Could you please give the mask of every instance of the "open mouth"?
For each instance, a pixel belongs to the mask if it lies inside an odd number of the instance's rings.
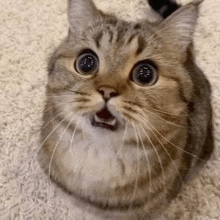
[[[92,119],[92,123],[91,121],[92,126],[100,127],[105,128],[111,130],[112,130],[112,131],[117,129],[118,125],[117,119],[112,115],[106,107],[104,108],[100,111],[95,114]]]

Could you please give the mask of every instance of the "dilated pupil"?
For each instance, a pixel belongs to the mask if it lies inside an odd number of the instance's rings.
[[[141,83],[147,83],[151,81],[153,77],[153,70],[147,65],[143,65],[145,66],[141,66],[137,72],[136,77]]]
[[[89,72],[95,69],[96,69],[96,64],[97,66],[95,58],[91,55],[85,55],[85,56],[81,58],[78,65],[81,71],[87,73],[85,72]]]

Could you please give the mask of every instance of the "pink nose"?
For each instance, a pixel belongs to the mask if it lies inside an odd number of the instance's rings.
[[[118,96],[118,93],[115,89],[107,87],[100,87],[98,90],[98,92],[102,95],[104,100],[107,101],[111,98],[114,97]]]

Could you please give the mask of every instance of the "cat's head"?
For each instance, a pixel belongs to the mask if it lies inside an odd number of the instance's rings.
[[[192,36],[194,31],[197,18],[197,6],[193,4],[186,5],[162,22],[152,24],[147,21],[143,21],[139,23],[129,23],[125,21],[119,20],[116,17],[104,14],[97,9],[91,0],[70,0],[69,5],[68,16],[70,28],[68,37],[55,52],[51,59],[49,67],[49,79],[48,88],[49,94],[55,94],[59,96],[53,98],[56,103],[63,102],[63,106],[58,106],[63,113],[67,115],[72,112],[83,118],[91,125],[90,129],[103,130],[110,132],[120,129],[124,129],[126,124],[139,124],[144,127],[148,127],[149,123],[160,127],[165,125],[165,121],[181,124],[186,122],[182,118],[174,117],[185,113],[187,104],[191,98],[192,88],[192,83],[188,74],[183,67],[188,48],[192,41]]]

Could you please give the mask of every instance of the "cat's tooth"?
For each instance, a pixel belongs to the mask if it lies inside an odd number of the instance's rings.
[[[116,119],[114,117],[114,119],[108,122],[108,124],[112,125],[113,127],[116,123]]]
[[[116,124],[117,120],[115,118],[109,121],[104,121],[106,120],[100,119],[96,114],[94,117],[96,122],[104,123],[114,126]]]
[[[103,122],[96,114],[95,117],[94,117],[96,122]]]

